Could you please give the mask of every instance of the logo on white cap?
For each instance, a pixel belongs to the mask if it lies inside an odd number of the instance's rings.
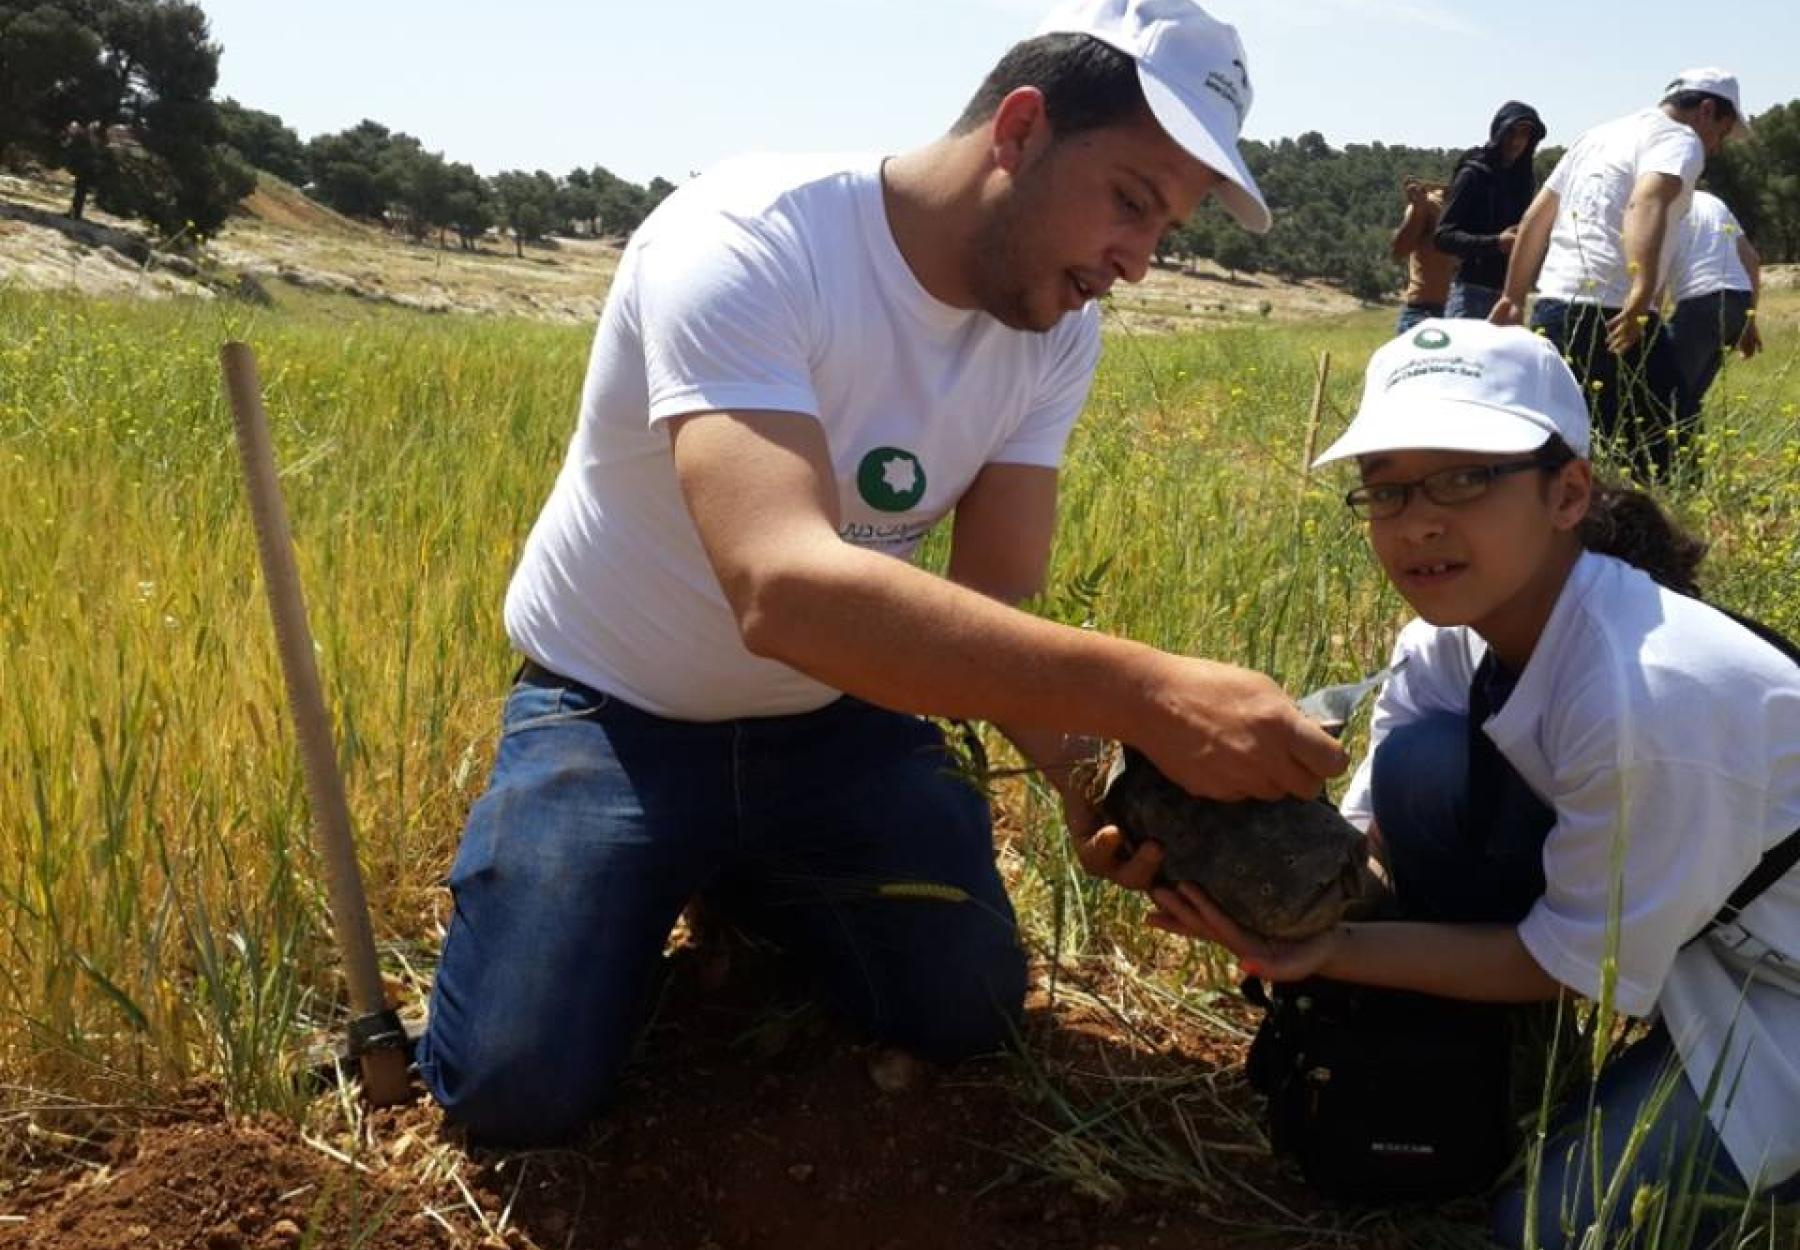
[[[1566,363],[1546,339],[1520,327],[1499,327],[1480,320],[1426,320],[1413,334],[1394,339],[1377,350],[1369,362],[1359,408],[1346,432],[1315,461],[1315,466],[1347,458],[1398,450],[1437,450],[1503,454],[1532,451],[1558,435],[1579,455],[1587,456],[1590,444],[1588,411],[1579,385]]]

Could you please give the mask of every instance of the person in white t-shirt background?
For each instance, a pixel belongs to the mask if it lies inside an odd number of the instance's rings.
[[[1603,1183],[1620,1167],[1635,1127],[1647,1127],[1612,1219],[1631,1219],[1639,1182],[1652,1183],[1696,1150],[1702,1189],[1729,1195],[1774,1188],[1784,1201],[1800,1194],[1800,870],[1788,869],[1726,925],[1696,936],[1769,851],[1800,827],[1800,665],[1761,636],[1691,594],[1703,546],[1680,533],[1647,495],[1598,484],[1589,461],[1589,416],[1574,375],[1550,345],[1522,328],[1434,319],[1376,351],[1356,417],[1318,464],[1354,458],[1362,483],[1347,494],[1385,574],[1418,614],[1394,646],[1395,669],[1373,712],[1370,748],[1341,804],[1381,850],[1404,919],[1346,923],[1304,943],[1266,941],[1239,930],[1192,885],[1155,889],[1157,927],[1226,944],[1249,974],[1284,982],[1316,976],[1472,1000],[1531,1003],[1571,993],[1612,1003],[1655,1025],[1600,1072],[1594,1090]],[[1593,1166],[1581,1095],[1559,1114],[1542,1160],[1536,1245],[1555,1248],[1595,1220]],[[1527,1245],[1524,1183],[1500,1194],[1495,1227],[1505,1245]],[[1658,1082],[1672,1064],[1682,1071],[1658,1112]]]
[[[1508,264],[1504,289],[1488,319],[1501,326],[1523,321],[1528,293],[1536,289],[1530,325],[1543,331],[1566,357],[1589,394],[1598,434],[1607,441],[1617,440],[1626,462],[1640,477],[1667,477],[1684,434],[1677,420],[1679,378],[1655,307],[1691,196],[1707,156],[1721,149],[1727,136],[1744,128],[1737,79],[1720,68],[1687,69],[1667,86],[1660,104],[1587,130],[1569,147],[1524,214]]]
[[[1713,193],[1697,189],[1675,250],[1668,279],[1669,299],[1675,304],[1667,326],[1680,385],[1678,420],[1690,429],[1696,425],[1705,396],[1729,351],[1737,350],[1748,360],[1763,346],[1754,314],[1760,293],[1761,259],[1729,207]]]
[[[633,236],[606,299],[569,452],[506,594],[506,631],[526,662],[508,699],[489,789],[473,807],[449,878],[454,901],[418,1062],[428,1089],[476,1142],[520,1146],[568,1138],[607,1105],[628,1054],[653,967],[680,909],[696,894],[804,962],[832,1006],[883,1040],[937,1061],[1000,1048],[1013,1035],[1026,987],[1025,958],[997,868],[986,799],[955,772],[930,715],[992,721],[1059,785],[1089,733],[1132,741],[1181,784],[1218,798],[1312,794],[1348,761],[1268,677],[1041,620],[1011,607],[1043,586],[1055,518],[1057,466],[1100,350],[1096,298],[1145,274],[1158,238],[1214,193],[1247,229],[1266,230],[1269,215],[1236,145],[1253,93],[1240,39],[1190,0],[1072,0],[1001,60],[947,136],[894,158],[744,158],[699,178],[671,195]],[[1130,886],[1156,871],[1069,793],[1064,806],[1083,866]],[[927,574],[905,559],[945,516],[954,516],[947,578]]]

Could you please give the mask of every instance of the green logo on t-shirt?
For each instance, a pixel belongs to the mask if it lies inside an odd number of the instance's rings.
[[[919,459],[911,452],[896,447],[878,447],[865,455],[860,463],[857,474],[858,491],[865,502],[879,511],[897,513],[913,509],[923,497],[926,487],[926,476]]]
[[[1446,332],[1435,328],[1426,328],[1415,335],[1412,341],[1418,347],[1429,350],[1441,349],[1450,343],[1450,337]]]

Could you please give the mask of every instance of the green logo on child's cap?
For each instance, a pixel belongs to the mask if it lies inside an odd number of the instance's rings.
[[[1442,348],[1450,344],[1450,336],[1444,331],[1434,328],[1428,328],[1422,330],[1414,336],[1412,342],[1417,346],[1424,349],[1433,350]]]
[[[858,491],[865,502],[879,511],[897,513],[914,508],[923,497],[926,487],[926,476],[918,457],[909,451],[893,447],[879,447],[865,454],[860,463],[857,474]]]

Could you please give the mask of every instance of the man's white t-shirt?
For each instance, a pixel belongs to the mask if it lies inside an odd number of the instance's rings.
[[[1559,202],[1537,287],[1539,296],[1612,308],[1625,305],[1632,282],[1623,248],[1624,213],[1638,178],[1658,172],[1681,178],[1682,193],[1670,208],[1658,272],[1665,277],[1691,195],[1706,160],[1703,146],[1694,129],[1668,117],[1660,108],[1650,108],[1585,131],[1566,152],[1543,185],[1558,195]]]
[[[1685,226],[1681,232],[1669,275],[1669,286],[1674,300],[1678,302],[1724,290],[1748,292],[1753,290],[1752,280],[1739,252],[1739,244],[1743,236],[1742,227],[1730,209],[1721,199],[1707,191],[1697,190],[1694,194]]]
[[[670,196],[632,236],[610,290],[593,348],[575,433],[551,496],[533,528],[505,599],[505,623],[513,645],[545,667],[664,717],[700,721],[799,713],[820,708],[840,692],[746,649],[679,490],[666,420],[717,410],[778,410],[814,416],[824,432],[837,480],[843,540],[905,559],[990,462],[1055,467],[1088,391],[1099,350],[1098,309],[1092,303],[1043,334],[1013,330],[986,314],[946,306],[923,288],[901,255],[886,218],[878,159],[759,156],[722,165]]]
[[[1771,1185],[1800,1171],[1800,869],[1790,871],[1743,911],[1736,925],[1685,946],[1770,849],[1800,826],[1800,666],[1718,610],[1660,587],[1642,572],[1613,558],[1588,553],[1578,562],[1516,687],[1483,729],[1535,794],[1556,812],[1543,852],[1546,891],[1518,927],[1521,941],[1549,975],[1587,998],[1601,998],[1616,850],[1623,854],[1614,1003],[1631,1016],[1662,1015],[1697,1097],[1719,1070],[1721,1091],[1708,1112],[1741,1174]],[[1365,829],[1372,818],[1371,765],[1374,749],[1397,726],[1432,712],[1468,713],[1470,682],[1487,647],[1472,631],[1413,622],[1403,630],[1393,655],[1406,661],[1379,697],[1371,727],[1371,747],[1341,805],[1347,817]]]

